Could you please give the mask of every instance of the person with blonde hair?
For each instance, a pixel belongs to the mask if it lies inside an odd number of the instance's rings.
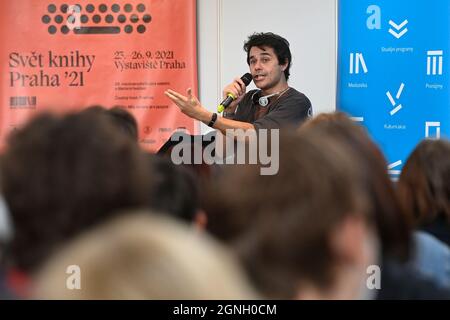
[[[145,212],[134,214],[127,214],[92,231],[76,240],[51,259],[36,278],[34,294],[34,298],[53,299],[251,299],[258,297],[241,273],[240,267],[228,251],[206,235],[193,231],[188,225],[184,225],[166,217]],[[65,274],[69,267],[79,271],[79,279],[74,279],[75,274]],[[71,288],[71,280],[75,280],[72,284],[80,288]]]

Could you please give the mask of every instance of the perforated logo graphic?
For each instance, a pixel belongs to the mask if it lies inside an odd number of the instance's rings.
[[[48,26],[48,33],[53,35],[59,32],[63,34],[68,34],[72,33],[81,35],[86,34],[119,34],[123,32],[129,34],[136,32],[141,34],[145,33],[152,18],[150,14],[146,12],[146,6],[142,3],[135,6],[131,4],[114,4],[109,6],[105,4],[101,4],[97,6],[90,4],[85,5],[84,7],[78,4],[63,4],[59,7],[53,4],[48,5],[46,14],[42,16],[42,23]]]

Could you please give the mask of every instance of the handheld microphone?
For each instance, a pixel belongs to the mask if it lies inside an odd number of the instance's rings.
[[[228,93],[226,98],[221,102],[217,109],[219,113],[223,112],[236,98],[233,93]],[[245,86],[248,86],[252,80],[252,75],[249,73],[245,73],[241,78],[242,81],[244,82]]]

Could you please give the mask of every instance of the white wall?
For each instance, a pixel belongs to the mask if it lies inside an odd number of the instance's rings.
[[[336,47],[336,0],[245,0],[198,0],[198,55],[200,102],[210,110],[214,111],[221,99],[221,91],[223,87],[237,77],[248,71],[248,66],[246,62],[246,55],[242,47],[249,34],[256,32],[274,32],[284,37],[290,42],[293,59],[289,84],[309,97],[313,105],[314,113],[334,111],[335,107],[336,73],[335,57]],[[210,129],[202,124],[202,133]]]

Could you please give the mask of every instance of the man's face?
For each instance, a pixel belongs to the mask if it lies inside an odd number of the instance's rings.
[[[273,89],[278,90],[277,85],[280,84],[282,79],[285,79],[284,72],[285,68],[287,67],[287,63],[283,65],[280,65],[277,57],[272,47],[265,47],[260,48],[255,46],[250,49],[249,57],[249,61],[250,71],[253,77],[253,81],[258,88],[264,91],[269,91],[268,93],[273,93],[269,90]]]

